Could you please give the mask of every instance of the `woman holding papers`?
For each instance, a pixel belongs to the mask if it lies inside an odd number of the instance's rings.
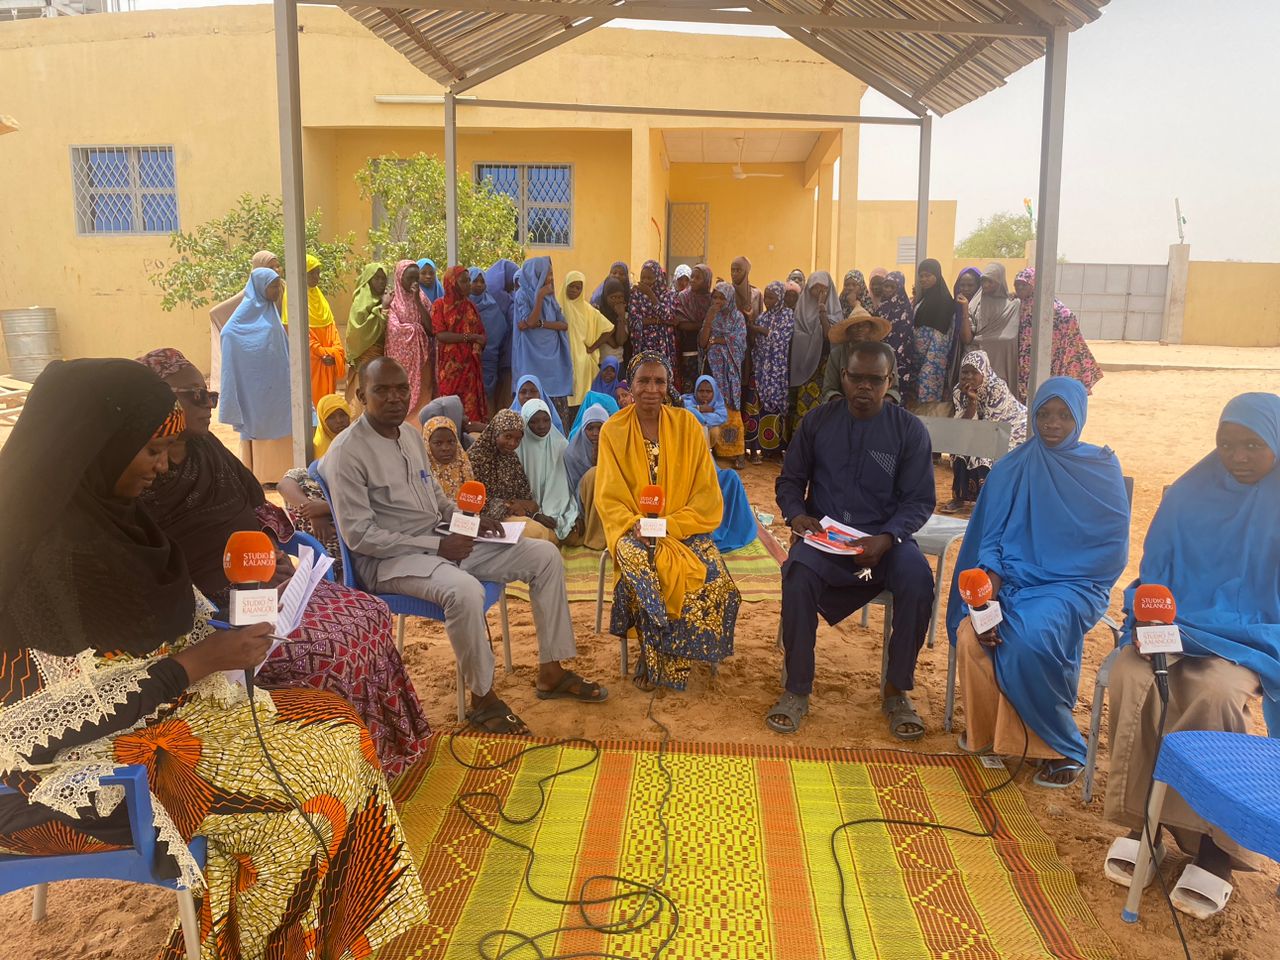
[[[0,522],[8,547],[0,563],[0,769],[17,792],[0,797],[0,852],[53,856],[129,846],[135,838],[118,786],[103,790],[103,776],[126,764],[144,767],[151,795],[159,871],[194,893],[201,957],[263,957],[306,943],[335,944],[329,956],[365,956],[427,920],[427,903],[367,730],[350,706],[332,694],[306,689],[259,691],[255,707],[224,672],[248,669],[266,653],[270,640],[265,626],[215,632],[209,628],[210,606],[194,587],[181,553],[136,502],[165,466],[167,454],[184,425],[170,388],[145,367],[127,360],[55,361],[41,374],[0,457]],[[187,849],[195,835],[209,840],[203,872]],[[175,927],[162,955],[185,956],[182,933]],[[265,767],[263,749],[268,750],[287,791]],[[299,804],[322,835],[325,849],[297,810]]]
[[[618,575],[610,630],[621,638],[634,629],[639,635],[641,651],[635,684],[646,691],[659,685],[684,690],[694,661],[717,663],[733,653],[733,630],[741,598],[711,537],[722,520],[723,501],[701,424],[688,412],[668,404],[675,399],[672,374],[664,356],[642,353],[632,360],[628,377],[637,402],[610,418],[601,429],[594,498]],[[641,537],[640,492],[651,483],[660,486],[666,503],[657,513],[666,521],[666,536]]]
[[[430,728],[395,645],[390,612],[380,599],[326,580],[320,583],[304,611],[301,627],[267,659],[258,676],[263,687],[304,686],[331,691],[351,702],[368,728],[388,777],[398,776],[425,750]],[[292,538],[294,528],[284,511],[266,501],[260,484],[209,431],[210,415],[217,398],[206,391],[201,373],[176,349],[158,349],[140,360],[162,377],[176,395],[187,417],[186,429],[168,453],[168,467],[140,499],[147,511],[181,550],[196,586],[218,606],[226,605],[229,586],[222,568],[223,549],[231,532],[265,529],[281,541]],[[276,578],[282,582],[290,575],[288,563],[282,563]]]

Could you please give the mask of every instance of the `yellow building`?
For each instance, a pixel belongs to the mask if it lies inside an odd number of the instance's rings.
[[[280,181],[272,10],[256,5],[36,20],[0,27],[0,83],[6,111],[21,120],[21,130],[0,140],[0,310],[37,304],[57,308],[64,355],[133,355],[162,344],[176,345],[201,364],[209,360],[208,313],[184,308],[165,314],[150,276],[174,258],[168,233],[223,215],[243,193],[279,195]],[[463,176],[490,172],[520,193],[529,254],[551,254],[558,273],[581,268],[594,286],[614,260],[707,261],[725,277],[733,256],[750,256],[758,285],[794,269],[830,268],[899,264],[900,240],[914,241],[914,203],[857,203],[857,124],[699,118],[469,106],[463,96],[458,107],[458,159]],[[790,40],[607,29],[593,31],[486,83],[477,92],[487,99],[593,103],[795,114],[798,105],[818,116],[856,116],[865,85]],[[443,151],[442,90],[371,32],[335,8],[300,7],[303,141],[307,208],[323,210],[325,230],[364,237],[375,213],[352,179],[367,158]],[[931,237],[946,266],[954,240],[954,201],[931,204]],[[330,291],[340,323],[350,302],[346,291]]]

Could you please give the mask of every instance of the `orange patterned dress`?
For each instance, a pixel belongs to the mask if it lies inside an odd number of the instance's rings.
[[[119,848],[130,843],[125,807],[97,782],[116,765],[144,765],[151,785],[157,834],[181,883],[195,890],[204,958],[287,957],[366,958],[394,937],[427,921],[427,905],[369,733],[350,704],[331,694],[303,689],[260,691],[252,708],[243,691],[218,673],[186,688],[186,676],[168,655],[208,634],[209,605],[200,599],[193,633],[146,657],[61,657],[25,649],[0,661],[0,779],[19,793],[0,797],[0,852],[43,855]],[[250,709],[256,709],[265,745],[301,808],[300,813],[269,770],[254,730]],[[184,846],[196,834],[209,839],[203,876]],[[158,953],[165,960],[185,958],[181,930],[177,927]],[[306,815],[324,840],[324,850],[302,816]]]

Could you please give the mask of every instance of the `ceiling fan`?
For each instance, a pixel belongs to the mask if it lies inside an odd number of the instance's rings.
[[[750,178],[782,178],[786,175],[779,173],[750,173],[743,170],[742,159],[745,143],[745,138],[734,138],[737,148],[738,156],[736,162],[732,165],[730,173],[733,179],[740,181]],[[719,179],[715,177],[703,177],[699,179]]]

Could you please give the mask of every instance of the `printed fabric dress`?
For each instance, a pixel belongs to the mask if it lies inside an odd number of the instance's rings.
[[[1087,394],[1091,394],[1092,388],[1104,375],[1081,331],[1076,315],[1055,297],[1053,307],[1053,336],[1051,360],[1051,375],[1068,377],[1080,381],[1084,386]],[[1031,294],[1022,300],[1019,331],[1019,343],[1018,398],[1025,402],[1027,397],[1031,366],[1031,340],[1034,309],[1035,268],[1027,268],[1016,275],[1015,282],[1022,281],[1030,286]]]
[[[634,285],[629,296],[627,317],[629,340],[633,353],[655,353],[664,358],[673,367],[677,360],[676,326],[672,325],[676,299],[669,287],[665,270],[655,261],[651,260],[644,263],[644,267],[651,270],[655,277],[653,292],[656,299],[652,299],[639,284]]]
[[[436,337],[436,390],[440,396],[455,395],[462,400],[467,419],[483,423],[488,414],[482,364],[483,343],[444,343],[437,336],[441,333],[485,336],[485,330],[475,304],[469,298],[458,295],[458,282],[467,272],[462,266],[450,267],[444,277],[445,294],[434,301],[431,307],[432,327]]]
[[[369,733],[350,704],[331,694],[301,688],[258,692],[256,707],[219,672],[185,689],[169,656],[209,634],[210,605],[197,595],[196,625],[190,634],[143,657],[82,653],[68,658],[25,648],[0,662],[0,767],[10,771],[2,780],[21,795],[0,798],[0,851],[29,855],[53,855],[127,848],[132,841],[121,790],[101,787],[100,778],[122,764],[146,767],[161,852],[179,884],[194,891],[203,958],[318,957],[358,960],[428,919],[426,901]],[[295,797],[285,794],[265,763],[251,716],[256,709],[263,742]],[[186,960],[182,931],[177,925],[159,953],[161,960]],[[185,844],[198,835],[208,839],[203,877]],[[294,797],[326,842],[324,850],[294,806]],[[121,732],[94,736],[101,727]]]
[[[679,618],[668,618],[658,578],[645,546],[630,535],[619,540],[614,553],[619,572],[609,628],[615,636],[624,636],[634,628],[640,640],[640,658],[635,675],[640,681],[684,691],[694,662],[718,663],[733,654],[733,629],[742,598],[710,533],[689,537],[683,542],[707,568],[706,581],[700,590],[687,594]],[[657,481],[659,445],[647,440],[651,484]]]
[[[783,301],[784,288],[782,282],[772,281],[765,290],[777,296],[777,305],[760,316],[756,324],[768,328],[768,334],[757,334],[752,351],[756,401],[759,410],[757,418],[757,442],[760,449],[771,452],[783,448],[789,396],[789,349],[795,323],[794,313]]]

